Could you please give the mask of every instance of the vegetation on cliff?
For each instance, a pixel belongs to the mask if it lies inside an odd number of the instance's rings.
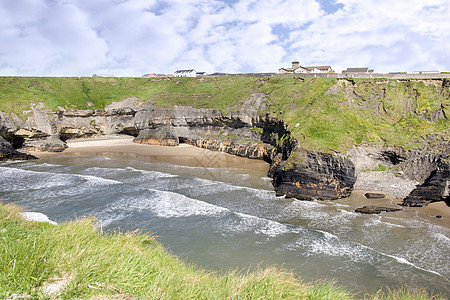
[[[155,299],[355,299],[351,294],[330,284],[307,285],[302,283],[292,274],[272,268],[249,273],[229,272],[221,274],[208,272],[184,263],[164,250],[152,237],[138,233],[106,233],[96,230],[92,219],[84,219],[55,226],[50,224],[25,221],[20,215],[20,211],[16,206],[0,204],[0,298],[23,298],[94,299]],[[373,296],[366,296],[372,299],[431,299],[425,292],[410,293],[403,290],[386,294],[379,293]]]
[[[0,77],[0,110],[9,113],[13,112],[21,116],[23,110],[30,109],[30,103],[44,103],[47,108],[54,109],[61,107],[68,109],[103,109],[110,103],[132,97],[136,97],[143,103],[152,103],[158,106],[169,107],[176,105],[190,105],[194,107],[213,107],[224,112],[231,111],[253,93],[268,93],[268,109],[259,113],[281,118],[287,125],[293,136],[306,148],[324,151],[343,151],[355,144],[376,144],[388,146],[402,146],[406,148],[416,148],[439,140],[445,142],[450,142],[450,81],[445,79],[413,80],[361,79],[274,77],[223,77],[146,79],[142,78],[45,78],[23,77]],[[433,136],[431,142],[426,136]]]

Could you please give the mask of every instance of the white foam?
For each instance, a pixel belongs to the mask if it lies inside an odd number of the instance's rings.
[[[404,258],[393,255],[387,254],[369,247],[356,243],[354,244],[360,247],[379,254],[383,256],[389,257],[395,259],[398,263],[405,264],[417,269],[430,273],[441,276],[445,278],[447,278],[446,277],[435,271],[430,270],[422,268],[412,263]]]
[[[320,203],[315,200],[312,201],[298,200],[297,199],[293,201],[292,204],[295,205],[299,206],[303,208],[308,207],[308,208],[315,207],[323,207],[327,205],[325,204]]]
[[[340,241],[338,237],[330,233],[319,230],[318,231],[324,234],[325,240],[313,240],[313,242],[302,240],[297,241],[297,245],[306,246],[308,249],[308,255],[315,254],[325,254],[331,256],[340,257],[347,256],[351,261],[360,262],[368,262],[373,261],[374,257],[371,253],[376,253],[380,255],[394,259],[399,263],[407,265],[420,270],[440,276],[446,277],[435,271],[422,268],[416,265],[404,258],[393,255],[387,254],[369,247],[356,243],[344,242]]]
[[[122,182],[110,179],[89,175],[74,175],[80,177],[86,180],[90,183],[96,185],[103,185],[118,184],[122,184]]]
[[[258,234],[259,233],[265,234],[270,237],[274,237],[283,234],[287,233],[298,232],[298,231],[288,227],[287,225],[271,220],[250,215],[242,213],[234,213],[241,218],[241,222],[237,225],[232,226],[233,231],[253,231]]]
[[[176,217],[183,217],[203,215],[209,216],[213,216],[218,215],[224,212],[229,212],[228,209],[211,204],[195,199],[184,196],[184,195],[172,192],[155,190],[150,189],[148,190],[154,191],[157,195],[156,194],[157,201],[154,201],[152,206],[159,217],[167,218]]]
[[[335,206],[340,207],[352,207],[350,205],[338,203],[337,202],[333,202]]]
[[[91,156],[89,157],[91,160],[98,161],[107,161],[112,160],[108,157],[104,156]]]
[[[96,218],[100,220],[101,226],[105,226],[104,227],[108,226],[114,222],[117,222],[124,219],[128,216],[128,214],[123,212],[117,213],[118,212],[114,213],[114,214],[109,211],[106,210],[95,214]]]
[[[42,213],[36,212],[22,212],[21,215],[24,218],[29,221],[42,222],[49,223],[53,225],[57,225],[57,223],[49,219],[48,216]]]
[[[324,234],[324,235],[327,239],[331,239],[333,238],[337,239],[338,238],[337,236],[325,231],[320,230],[316,230],[318,231]]]
[[[450,249],[450,238],[447,236],[439,232],[432,232],[431,235],[439,241],[439,243],[443,244],[447,244],[449,247]]]
[[[348,257],[350,261],[361,262],[368,262],[372,261],[371,255],[366,251],[350,243],[342,243],[337,240],[332,242],[329,238],[325,240],[313,241],[309,246],[309,251],[308,256],[310,253],[319,254],[325,254],[330,256],[339,257]]]
[[[117,209],[129,211],[141,211],[148,210],[154,212],[159,217],[167,218],[178,217],[184,217],[202,215],[212,216],[220,214],[224,212],[229,212],[228,209],[221,207],[188,197],[178,193],[167,191],[163,191],[152,189],[147,189],[155,194],[149,197],[147,196],[139,197],[126,201],[121,201],[112,207]]]
[[[420,270],[430,273],[446,278],[446,277],[437,272],[430,270],[422,268],[414,264],[403,258],[392,255],[387,254],[380,252],[379,253],[383,255],[394,259],[398,262],[402,264],[405,264]]]
[[[163,178],[167,177],[168,178],[173,177],[177,177],[178,175],[156,171],[151,171],[147,170],[137,169],[133,167],[129,166],[127,166],[127,167],[123,169],[128,170],[139,172],[142,174],[150,174],[156,177]]]
[[[348,211],[344,209],[338,209],[339,212],[346,215],[358,216],[360,215],[355,212],[353,211]]]
[[[48,163],[43,163],[39,164],[35,164],[35,166],[44,167],[63,167],[63,165],[54,164]]]
[[[70,178],[64,176],[64,174],[45,172],[40,172],[15,168],[0,167],[0,175],[1,181],[0,185],[3,185],[2,189],[5,191],[18,191],[32,189],[41,189],[62,186],[66,185],[70,179]],[[37,175],[45,175],[45,177],[39,176]]]
[[[363,225],[363,226],[368,227],[372,227],[378,225],[382,223],[381,218],[380,216],[372,216],[372,217],[365,221]]]
[[[81,194],[85,192],[86,188],[116,184],[121,184],[121,182],[96,176],[65,173],[56,173],[40,171],[35,171],[12,168],[4,168],[0,167],[0,188],[4,191],[16,192],[29,191],[30,197],[36,197],[40,199],[44,198],[57,197],[63,195],[70,195]]]

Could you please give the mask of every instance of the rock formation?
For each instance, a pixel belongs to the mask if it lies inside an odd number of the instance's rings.
[[[314,199],[335,199],[349,196],[356,180],[354,165],[349,159],[342,155],[335,153],[329,153],[313,152],[297,147],[291,154],[288,160],[282,160],[280,156],[276,157],[269,171],[269,175],[273,177],[273,184],[278,195],[285,195],[288,197],[295,197],[299,199],[313,200]]]
[[[441,136],[432,137],[427,148],[407,150],[400,147],[362,146],[355,147],[344,154],[335,152],[331,150],[323,151],[312,150],[294,139],[282,119],[269,113],[267,103],[268,94],[257,92],[251,94],[243,103],[229,107],[224,111],[214,108],[199,108],[177,105],[169,108],[141,102],[135,96],[111,104],[103,110],[77,110],[60,108],[56,110],[47,109],[43,104],[32,104],[30,110],[24,112],[22,119],[13,114],[0,113],[1,160],[25,155],[15,149],[20,148],[36,151],[63,151],[66,146],[65,141],[69,139],[116,134],[134,135],[136,143],[170,146],[186,143],[207,149],[255,159],[263,159],[271,164],[268,176],[273,177],[273,184],[277,194],[302,199],[334,199],[348,196],[353,189],[356,178],[364,169],[371,170],[383,168],[399,177],[406,177],[422,183],[405,198],[403,205],[412,206],[421,206],[433,201],[449,201],[449,136],[444,132]],[[324,94],[341,95],[352,105],[385,114],[382,101],[385,94],[384,83],[380,82],[371,83],[369,91],[360,90],[355,82],[341,79]],[[446,120],[448,115],[448,103],[444,103],[442,107],[423,116],[430,122]],[[442,93],[447,93],[449,82],[442,80]],[[404,104],[409,108],[411,94]],[[411,105],[408,113],[415,113]],[[390,116],[397,118],[401,114]]]
[[[33,156],[28,154],[17,151],[12,145],[1,136],[0,137],[0,161],[7,160],[20,160],[35,159],[37,158]]]
[[[383,207],[375,206],[364,206],[356,209],[355,208],[355,212],[357,212],[365,214],[378,214],[384,212],[390,212],[399,211],[402,209],[398,208]]]
[[[432,202],[441,201],[445,201],[448,206],[450,206],[450,163],[439,163],[437,169],[431,172],[430,176],[426,179],[424,183],[416,187],[403,201],[402,206],[425,206]]]
[[[381,193],[366,193],[364,194],[366,198],[371,199],[376,199],[385,198],[385,195]]]

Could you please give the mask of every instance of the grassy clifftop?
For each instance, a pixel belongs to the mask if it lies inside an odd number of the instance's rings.
[[[283,119],[295,137],[307,147],[322,150],[334,150],[343,151],[354,144],[371,143],[411,148],[423,146],[429,136],[433,136],[433,140],[449,141],[450,131],[450,81],[445,79],[413,80],[309,78],[261,77],[226,77],[145,79],[141,78],[46,78],[21,77],[0,77],[0,110],[10,113],[14,112],[19,115],[33,103],[43,102],[49,109],[56,109],[60,106],[69,109],[102,109],[112,102],[122,100],[129,97],[137,97],[144,103],[153,103],[160,106],[171,107],[176,104],[198,107],[214,107],[225,112],[227,108],[241,103],[253,93],[259,92],[268,94],[268,103],[271,108],[264,112]]]

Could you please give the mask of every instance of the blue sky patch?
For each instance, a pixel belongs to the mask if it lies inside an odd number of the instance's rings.
[[[341,9],[345,6],[344,5],[340,3],[336,3],[336,0],[317,0],[321,7],[327,14],[331,14],[334,13],[340,9]]]

